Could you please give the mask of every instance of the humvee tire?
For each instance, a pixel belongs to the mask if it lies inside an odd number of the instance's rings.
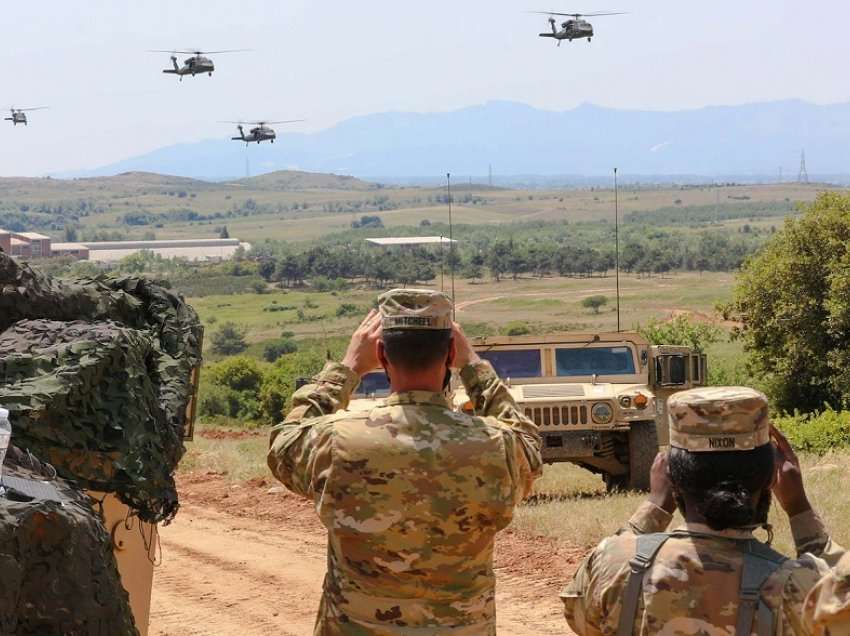
[[[650,471],[655,458],[658,452],[658,440],[655,421],[650,421],[632,423],[629,433],[629,467],[627,484],[628,490],[648,491],[650,486]]]

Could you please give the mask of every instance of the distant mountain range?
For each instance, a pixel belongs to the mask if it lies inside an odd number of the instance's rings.
[[[281,132],[276,143],[245,148],[240,142],[218,139],[170,146],[95,169],[55,176],[93,176],[145,171],[208,179],[224,179],[245,176],[247,156],[252,174],[288,169],[342,174],[393,182],[426,181],[450,171],[459,177],[474,176],[480,181],[492,166],[496,184],[505,182],[505,175],[565,175],[578,181],[608,176],[614,166],[634,179],[665,180],[678,175],[683,181],[729,176],[776,179],[781,167],[787,180],[797,177],[801,150],[805,148],[810,178],[850,175],[850,103],[819,105],[795,100],[666,112],[609,109],[588,104],[563,112],[541,110],[520,103],[497,101],[449,112],[431,113],[383,113],[351,118],[325,130],[309,134]]]

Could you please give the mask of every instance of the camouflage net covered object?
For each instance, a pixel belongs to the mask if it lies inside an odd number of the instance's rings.
[[[200,364],[202,330],[196,313],[182,299],[161,286],[139,277],[103,277],[73,281],[53,279],[0,253],[0,405],[10,410],[14,443],[52,463],[63,477],[75,480],[83,488],[114,492],[146,522],[170,521],[178,507],[173,473],[185,450],[182,438],[192,392],[192,371]]]
[[[137,636],[127,594],[121,584],[113,553],[111,540],[89,498],[67,481],[52,478],[48,483],[55,498],[44,499],[13,490],[0,497],[0,570],[2,577],[0,588],[0,634],[20,636]],[[53,475],[25,455],[12,449],[6,460],[3,475],[30,480],[50,479]]]

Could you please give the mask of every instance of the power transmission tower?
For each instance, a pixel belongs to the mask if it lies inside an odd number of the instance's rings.
[[[804,148],[801,152],[801,156],[800,167],[798,177],[798,183],[809,183],[809,178],[807,173],[805,156],[805,152]]]

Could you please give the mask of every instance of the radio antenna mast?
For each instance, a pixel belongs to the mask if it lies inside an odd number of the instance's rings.
[[[451,287],[452,311],[452,318],[455,319],[455,311],[454,307],[455,299],[455,247],[453,239],[452,205],[451,182],[451,174],[447,172],[447,191],[448,207],[449,229],[449,239],[450,243],[449,248],[450,267]]]
[[[618,194],[618,184],[617,175],[618,169],[614,167],[614,183],[615,205],[615,267],[616,289],[617,333],[619,333],[621,328],[620,323],[620,295],[619,272],[620,267],[619,242],[619,233]]]

